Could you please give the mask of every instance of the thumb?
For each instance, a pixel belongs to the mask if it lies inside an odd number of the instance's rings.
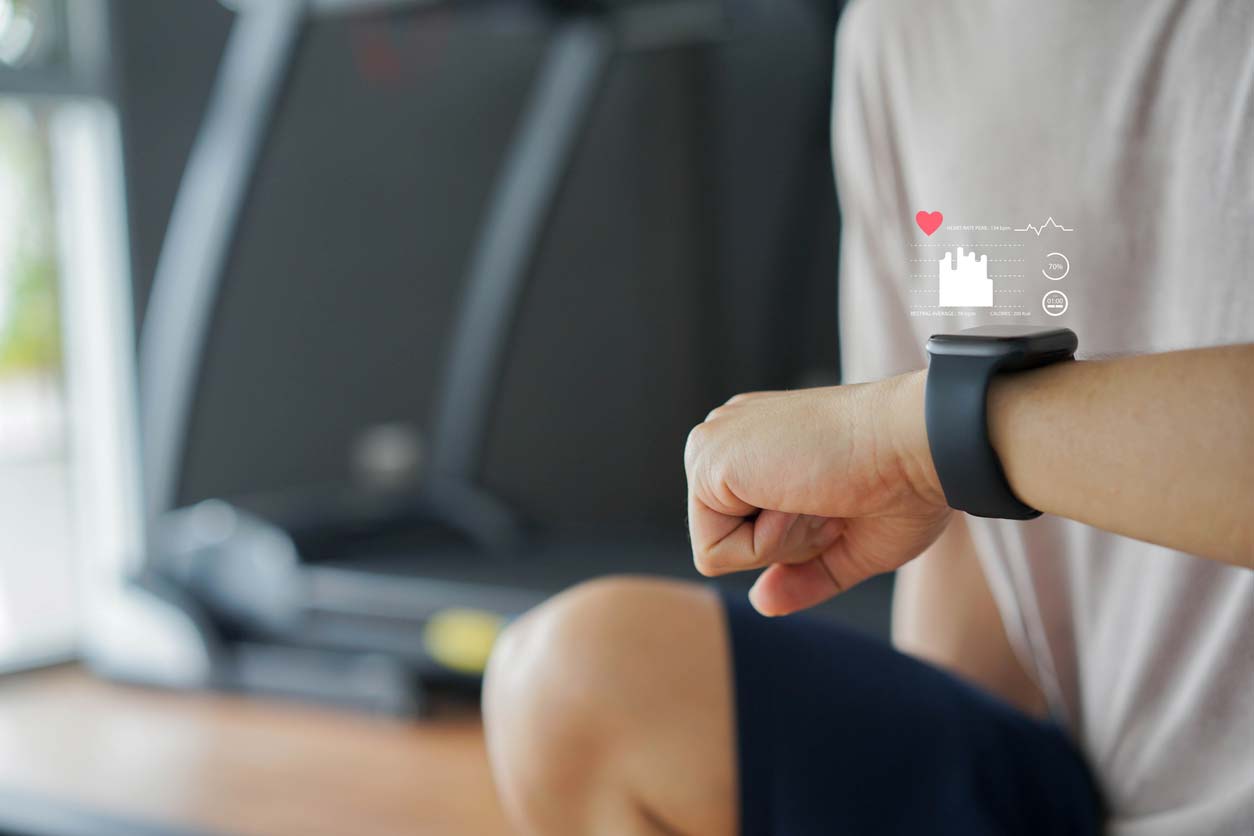
[[[814,606],[839,594],[869,576],[855,578],[839,578],[833,573],[826,558],[836,547],[823,554],[799,564],[776,564],[769,567],[759,576],[749,592],[749,600],[756,610],[763,615],[770,616],[788,615]]]
[[[761,574],[750,591],[750,602],[763,615],[773,616],[786,615],[811,607],[829,599],[876,575],[891,571],[916,557],[938,537],[948,520],[948,512],[935,517],[869,518],[854,521],[831,546],[812,559],[802,563],[773,565]]]

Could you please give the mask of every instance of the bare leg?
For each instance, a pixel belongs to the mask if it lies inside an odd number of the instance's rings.
[[[738,813],[729,649],[722,605],[711,591],[691,584],[648,579],[626,578],[594,581],[566,591],[511,625],[494,650],[485,681],[484,708],[490,758],[504,805],[514,825],[527,834],[643,834],[686,833],[713,836],[736,833]]]

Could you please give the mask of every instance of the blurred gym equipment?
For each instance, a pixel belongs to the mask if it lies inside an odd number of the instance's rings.
[[[119,675],[174,684],[285,693],[390,712],[421,712],[434,694],[473,694],[490,639],[503,622],[564,585],[611,570],[688,574],[681,509],[659,523],[654,507],[680,509],[671,478],[661,488],[640,455],[677,471],[684,428],[739,382],[718,375],[738,354],[760,358],[789,344],[780,334],[742,327],[723,295],[745,296],[744,288],[711,276],[729,251],[766,289],[757,297],[783,310],[798,302],[795,277],[763,282],[762,273],[823,274],[798,256],[835,237],[828,182],[814,186],[806,169],[780,191],[781,219],[752,217],[732,251],[736,213],[720,206],[711,166],[746,163],[745,151],[712,142],[711,118],[695,104],[716,99],[708,67],[689,58],[717,47],[729,32],[726,3],[711,1],[519,4],[261,0],[232,3],[238,13],[170,215],[140,340],[141,419],[149,554],[134,587],[184,614],[207,665],[196,676],[172,677],[164,670],[114,670]],[[302,57],[323,26],[347,27],[354,44],[364,44],[357,70],[386,84],[408,53],[388,41],[391,26],[446,25],[465,8],[468,14],[501,16],[536,37],[535,69],[516,88],[519,103],[501,148],[466,243],[467,256],[434,350],[412,356],[414,388],[426,391],[431,432],[417,431],[422,414],[380,421],[353,414],[347,479],[283,479],[261,491],[188,491],[198,472],[211,472],[196,433],[225,433],[243,460],[263,468],[268,448],[283,443],[282,429],[253,440],[238,388],[227,422],[215,395],[245,375],[223,378],[214,356],[232,342],[218,333],[241,320],[230,293],[280,279],[255,242],[277,223],[308,223],[336,199],[270,206],[275,169],[291,158],[273,150],[300,132],[278,122],[306,112],[295,73],[315,73]],[[573,391],[560,411],[547,410],[564,369],[555,359],[587,349],[543,340],[519,317],[543,292],[536,279],[571,267],[546,251],[597,109],[604,106],[612,67],[626,55],[685,55],[660,81],[693,86],[700,94],[662,103],[668,116],[689,108],[675,132],[686,137],[642,158],[663,160],[653,178],[674,193],[600,195],[631,218],[611,217],[601,234],[639,262],[617,270],[632,283],[619,293],[661,295],[662,335],[683,325],[695,333],[678,354],[663,342],[659,350],[590,364],[613,387],[616,368],[633,375],[627,391],[657,398],[602,437],[562,439],[560,429],[608,401],[605,390]],[[323,329],[299,334],[279,321],[268,323],[266,350],[313,367],[289,416],[293,434],[323,413],[352,412],[352,395],[331,384],[319,392],[317,346],[338,331],[333,297],[290,301]],[[613,490],[584,477],[570,459],[617,463],[604,452],[618,442],[625,450],[620,505],[582,527],[549,511],[568,503],[579,517],[579,494]],[[805,90],[801,133],[825,136],[826,86]],[[370,294],[373,276],[331,275],[338,293]],[[536,461],[511,452],[535,446],[559,476],[535,478]],[[417,235],[442,235],[389,214],[369,219]],[[822,67],[830,29],[818,28],[811,51]],[[672,212],[652,227],[630,229],[633,216]],[[547,387],[517,370],[526,359],[554,382]],[[746,238],[766,241],[754,263]],[[659,129],[645,125],[641,142],[658,142]],[[470,149],[450,166],[474,167]],[[641,241],[667,252],[639,255]],[[505,443],[491,431],[503,425],[512,432]],[[620,117],[612,130],[641,129]],[[762,384],[790,383],[761,374]],[[655,231],[675,227],[674,241]],[[599,277],[582,277],[593,292]]]

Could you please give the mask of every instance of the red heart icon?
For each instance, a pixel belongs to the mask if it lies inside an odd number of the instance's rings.
[[[915,216],[916,223],[925,234],[929,236],[933,234],[941,225],[943,221],[943,216],[941,212],[937,211],[930,212],[920,211]]]

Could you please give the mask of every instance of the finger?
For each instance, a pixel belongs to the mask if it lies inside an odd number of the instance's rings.
[[[740,569],[755,569],[778,563],[801,563],[811,559],[832,545],[843,531],[846,523],[843,519],[821,517],[809,515],[797,515],[786,536],[777,546],[758,549],[758,560],[752,565]],[[761,515],[754,527],[761,524]],[[763,517],[768,513],[774,514],[779,512],[763,512]]]
[[[758,578],[749,591],[749,599],[753,607],[760,613],[767,616],[784,616],[811,607],[838,594],[840,590],[823,564],[821,556],[817,556],[808,561],[798,564],[778,564],[768,567]]]
[[[728,497],[717,501],[717,508],[713,504],[715,500],[706,500],[690,487],[688,502],[688,515],[689,531],[696,568],[704,575],[711,576],[717,573],[709,561],[711,553],[717,550],[721,554],[733,554],[745,551],[752,552],[753,532],[753,520],[748,518],[758,510],[732,497]]]
[[[787,615],[814,606],[840,594],[878,573],[874,568],[851,553],[851,539],[842,536],[834,544],[812,559],[800,564],[777,564],[769,567],[759,577],[750,591],[749,600],[761,614],[771,616]]]
[[[791,514],[775,511],[762,511],[752,523],[752,535],[744,534],[744,539],[730,538],[705,551],[700,557],[697,567],[704,575],[713,576],[757,569],[776,563],[802,563],[821,553],[840,537],[845,525],[845,520]]]
[[[799,515],[770,510],[760,511],[754,518],[742,518],[741,524],[729,535],[698,550],[694,542],[694,554],[699,571],[709,577],[755,568],[768,562],[771,556],[780,553],[796,539],[792,532],[797,529]]]
[[[753,521],[753,553],[760,558],[779,553],[784,550],[798,538],[792,533],[805,527],[797,528],[801,515],[772,510],[764,510],[759,512]]]

